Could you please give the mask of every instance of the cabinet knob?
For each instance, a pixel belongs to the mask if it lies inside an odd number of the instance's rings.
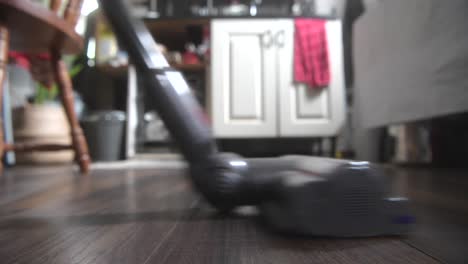
[[[274,41],[272,34],[270,30],[267,30],[262,36],[262,43],[265,48],[267,48],[271,47]]]
[[[280,48],[283,48],[285,44],[285,31],[283,30],[278,31],[275,35],[274,40],[274,41],[276,45]]]

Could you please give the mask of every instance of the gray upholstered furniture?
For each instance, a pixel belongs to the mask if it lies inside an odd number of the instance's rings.
[[[382,127],[389,124],[428,119],[449,114],[464,112],[468,110],[468,1],[462,0],[441,1],[437,0],[382,0],[367,9],[354,25],[353,38],[355,105],[354,112],[358,129],[357,133],[364,139],[369,138],[366,129]],[[357,143],[365,148],[366,142]],[[360,158],[369,158],[361,154]]]

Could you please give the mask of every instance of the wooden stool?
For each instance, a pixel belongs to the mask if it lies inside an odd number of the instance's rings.
[[[42,53],[47,52],[51,54],[51,59],[55,80],[59,88],[62,101],[72,133],[72,145],[50,144],[45,145],[27,144],[17,144],[13,145],[5,144],[3,134],[3,124],[0,128],[0,158],[8,151],[29,151],[36,150],[43,151],[73,149],[82,173],[86,174],[89,170],[90,158],[88,152],[88,147],[74,110],[73,89],[71,80],[66,66],[61,58],[62,53],[73,54],[79,53],[83,47],[83,40],[74,30],[81,8],[82,0],[69,0],[64,13],[64,18],[58,17],[57,12],[60,6],[60,0],[51,0],[50,10],[37,5],[28,0],[0,0],[0,110],[2,106],[3,83],[5,79],[9,47],[15,50],[31,53]]]

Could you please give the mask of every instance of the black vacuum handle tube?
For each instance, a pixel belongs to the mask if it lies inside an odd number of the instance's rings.
[[[132,63],[135,64],[139,76],[142,77],[148,91],[154,100],[154,106],[164,122],[173,137],[178,144],[185,158],[190,162],[194,162],[216,153],[216,147],[211,133],[207,126],[203,122],[203,112],[196,100],[192,95],[186,82],[179,73],[170,69],[169,65],[164,57],[158,49],[156,44],[151,35],[141,21],[132,18],[129,13],[130,8],[122,0],[101,0],[100,3],[119,41],[124,47],[128,53]]]
[[[240,204],[255,204],[258,195],[247,195],[245,185],[252,185],[246,182],[241,172],[245,168],[235,168],[230,165],[231,157],[227,158],[219,153],[213,136],[207,123],[204,112],[190,91],[188,85],[180,73],[170,68],[165,58],[157,48],[156,44],[143,22],[131,17],[129,12],[131,8],[122,0],[100,0],[100,4],[120,43],[128,53],[132,63],[136,66],[139,77],[143,78],[144,83],[154,102],[155,108],[180,149],[185,159],[189,162],[192,180],[197,189],[201,192],[208,201],[220,210],[226,211]]]

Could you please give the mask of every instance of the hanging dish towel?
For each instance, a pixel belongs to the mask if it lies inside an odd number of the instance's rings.
[[[313,88],[320,88],[327,87],[330,82],[330,74],[327,38],[324,20],[314,19],[295,19],[294,59],[294,78],[296,82],[304,83]]]

